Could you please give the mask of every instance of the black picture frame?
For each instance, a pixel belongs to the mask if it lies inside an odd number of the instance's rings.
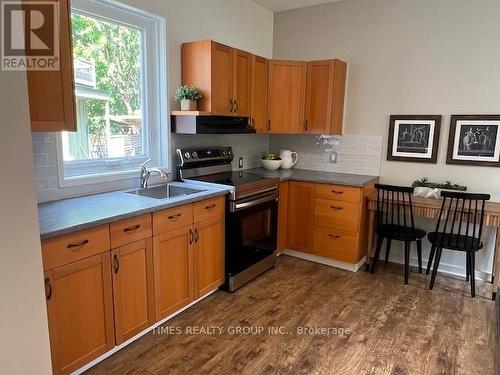
[[[500,115],[451,115],[446,164],[494,167],[500,167]]]
[[[387,155],[387,160],[394,161],[429,163],[436,164],[438,152],[442,115],[390,115],[389,133]]]

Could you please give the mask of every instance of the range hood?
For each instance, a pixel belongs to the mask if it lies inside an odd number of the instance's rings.
[[[256,133],[256,131],[250,124],[249,118],[247,117],[220,116],[204,115],[171,115],[171,129],[172,133],[183,134],[249,134]]]

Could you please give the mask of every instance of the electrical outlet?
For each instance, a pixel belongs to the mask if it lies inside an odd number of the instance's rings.
[[[243,168],[243,157],[239,157],[239,161],[238,164],[239,168]]]
[[[331,151],[330,158],[330,163],[337,163],[337,156],[338,158],[337,152],[333,151],[332,153]]]

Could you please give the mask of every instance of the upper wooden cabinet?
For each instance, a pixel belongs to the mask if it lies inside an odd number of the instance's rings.
[[[71,41],[70,10],[69,0],[55,0],[60,4],[59,44],[59,54],[60,69],[55,71],[27,71],[27,79],[31,126],[33,132],[60,131],[76,131],[75,89],[73,71]]]
[[[345,88],[346,70],[346,63],[336,59],[337,60],[310,61],[307,65],[307,83],[306,96],[305,123],[304,132],[311,134],[327,134],[338,135],[342,134],[343,113]]]
[[[268,90],[268,60],[262,57],[252,55],[252,104],[251,119],[252,125],[258,133],[263,133],[267,132],[267,112]]]
[[[202,91],[203,97],[198,103],[198,110],[216,115],[231,116],[250,116],[252,99],[252,54],[209,40],[184,43],[182,47],[182,81],[184,85],[194,85]]]
[[[302,133],[304,126],[304,112],[306,85],[307,69],[307,63],[296,61],[271,60],[269,64],[268,108],[268,125],[267,129],[269,133]]]

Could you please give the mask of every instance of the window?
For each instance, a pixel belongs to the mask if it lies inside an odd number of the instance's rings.
[[[168,143],[166,81],[165,34],[165,19],[111,0],[73,0],[71,19],[77,117],[77,132],[62,132],[59,138],[58,147],[59,178],[62,186],[75,185],[130,177],[131,173],[137,173],[138,165],[151,158],[154,165],[168,166]]]

